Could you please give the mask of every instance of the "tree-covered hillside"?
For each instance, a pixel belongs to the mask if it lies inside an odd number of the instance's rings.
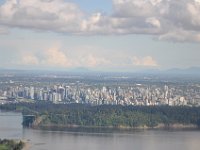
[[[34,122],[34,125],[41,126],[70,126],[91,127],[137,127],[156,127],[161,124],[167,127],[174,124],[189,125],[193,125],[200,126],[200,107],[193,107],[179,106],[175,107],[163,106],[132,106],[108,105],[94,106],[78,104],[63,105],[47,103],[22,103],[20,104],[14,104],[4,105],[0,106],[0,109],[9,110],[21,111],[25,115],[34,115],[36,119]],[[24,120],[23,124],[26,126],[29,124]]]

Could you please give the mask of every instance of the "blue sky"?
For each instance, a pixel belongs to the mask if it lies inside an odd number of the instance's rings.
[[[31,69],[66,69],[80,67],[90,68],[94,70],[111,71],[126,71],[150,69],[186,68],[195,66],[200,67],[200,20],[198,16],[200,15],[200,3],[195,0],[178,0],[176,1],[168,0],[83,0],[67,1],[61,0],[54,1],[46,0],[36,0],[32,1],[20,0],[14,0],[4,1],[0,0],[0,68]]]
[[[77,3],[81,8],[83,10],[87,12],[91,12],[89,13],[94,12],[101,11],[107,13],[111,13],[112,9],[112,0],[70,0],[73,2]]]

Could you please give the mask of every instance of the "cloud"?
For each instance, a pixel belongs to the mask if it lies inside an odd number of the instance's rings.
[[[63,0],[28,0],[30,1],[24,0],[7,0],[0,8],[0,24],[10,27],[29,28],[42,30],[46,30],[60,32],[77,32],[79,29],[79,22],[83,14],[81,12],[76,4],[68,2],[66,2]]]
[[[171,0],[113,0],[113,8],[114,6],[113,14],[109,16],[100,15],[99,21],[94,24],[97,30],[92,32],[99,32],[105,34],[105,33],[110,34],[147,34],[154,35],[160,39],[164,40],[181,41],[200,41],[199,37],[200,31],[200,18],[198,17],[200,14],[200,2],[193,0],[175,0],[177,1]]]
[[[153,17],[152,18],[148,18],[146,19],[146,23],[148,23],[155,27],[160,28],[161,26],[160,21],[157,19]]]
[[[27,52],[23,51],[21,53],[20,59],[17,63],[17,64],[27,66],[36,66],[47,67],[51,67],[66,68],[71,66],[71,62],[70,61],[67,57],[67,55],[63,52],[62,52],[58,46],[55,46],[48,49],[41,51],[31,51]]]
[[[80,61],[78,65],[84,67],[93,67],[91,68],[95,67],[107,65],[111,62],[110,61],[105,59],[104,57],[100,56],[96,56],[92,54],[88,54],[90,55],[86,55],[85,57],[80,58]]]
[[[194,41],[199,42],[200,28],[200,4],[199,0],[113,0],[113,9],[110,14],[106,14],[99,12],[88,14],[84,13],[79,6],[72,1],[58,0],[8,0],[0,6],[0,25],[12,28],[16,27],[21,28],[33,29],[57,32],[82,35],[92,35],[101,34],[105,35],[118,34],[142,34],[153,35],[159,39],[163,40],[182,41]]]
[[[62,50],[62,48],[56,44],[52,47],[51,48],[45,49],[42,51],[30,51],[28,52],[22,51],[17,62],[12,62],[15,64],[26,66],[31,66],[50,67],[64,68],[79,67],[87,67],[91,68],[108,65],[111,62],[108,60],[104,57],[98,54],[95,54],[91,52],[91,48],[87,53],[82,53],[78,54],[77,52],[78,51],[74,49],[74,53],[70,55],[71,54],[67,51]]]
[[[21,59],[21,62],[18,64],[29,65],[38,65],[39,64],[39,60],[38,59],[36,56],[29,54],[25,54],[27,55],[23,55]]]
[[[68,56],[57,47],[52,47],[54,48],[51,48],[43,52],[42,57],[41,61],[40,59],[42,65],[54,67],[69,67],[71,66],[71,62],[70,61],[67,57]]]
[[[115,52],[115,55],[108,55],[106,50],[97,47],[85,46],[74,47],[67,50],[60,45],[59,44],[55,44],[49,48],[41,50],[29,51],[22,50],[20,51],[16,61],[11,63],[13,63],[13,64],[26,67],[31,66],[31,67],[54,68],[62,69],[78,67],[82,67],[98,69],[119,68],[133,68],[138,66],[145,67],[159,67],[159,66],[156,60],[151,56],[137,57],[139,56],[130,56],[130,54],[125,53],[121,54],[121,52]],[[82,51],[79,50],[81,49]]]
[[[134,56],[132,59],[133,66],[134,65],[138,66],[153,67],[158,67],[158,65],[156,61],[150,56],[146,56],[141,58]]]

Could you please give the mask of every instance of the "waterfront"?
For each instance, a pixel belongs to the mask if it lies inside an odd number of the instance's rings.
[[[170,149],[183,150],[198,150],[200,145],[199,141],[200,137],[200,131],[164,131],[162,130],[158,131],[146,130],[142,131],[120,132],[99,133],[87,132],[81,132],[59,131],[47,131],[41,130],[23,129],[21,125],[22,117],[20,113],[10,113],[0,112],[0,138],[19,139],[24,139],[29,140],[31,146],[31,150],[52,150],[56,149],[63,150],[80,150],[84,149],[91,150],[112,150],[110,149],[119,150],[124,149],[147,150],[145,149],[152,150],[161,150],[159,149],[166,150]]]

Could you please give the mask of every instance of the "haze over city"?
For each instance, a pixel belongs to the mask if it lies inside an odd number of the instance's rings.
[[[13,69],[27,69],[64,70],[74,68],[87,68],[92,70],[105,71],[123,71],[153,69],[161,69],[199,67],[200,65],[199,55],[200,41],[200,1],[198,0],[103,0],[71,0],[0,0],[0,68]]]

